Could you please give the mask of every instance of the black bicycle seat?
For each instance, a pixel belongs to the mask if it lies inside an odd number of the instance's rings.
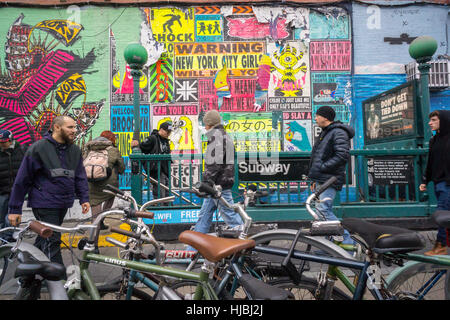
[[[15,278],[22,277],[31,277],[39,274],[43,278],[52,281],[57,281],[62,280],[66,278],[66,270],[64,266],[58,263],[45,261],[40,261],[34,258],[30,253],[26,252],[22,252],[18,254],[18,259],[20,263],[16,268],[14,276]]]
[[[355,234],[361,237],[366,243],[370,249],[377,253],[384,253],[388,252],[399,253],[405,253],[422,249],[424,246],[424,242],[418,233],[414,231],[402,228],[375,224],[358,218],[344,218],[342,222],[343,227],[348,230],[351,234]]]

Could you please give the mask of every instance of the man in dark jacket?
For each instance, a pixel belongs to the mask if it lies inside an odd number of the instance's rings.
[[[222,188],[222,196],[229,204],[233,204],[231,189],[234,183],[235,174],[234,153],[234,144],[221,123],[221,118],[218,110],[210,110],[205,115],[203,119],[207,133],[208,140],[205,158],[205,170],[202,176],[202,180],[212,185],[220,185]],[[215,210],[219,208],[223,218],[227,225],[232,228],[240,228],[243,222],[240,216],[233,210],[226,207],[219,203],[217,199],[205,198],[199,213],[199,217],[194,229],[194,231],[205,233],[209,232],[212,222],[212,217]]]
[[[9,225],[7,218],[8,208],[8,203],[13,185],[16,176],[25,153],[26,147],[20,145],[18,141],[14,140],[11,131],[7,130],[0,130],[0,229]]]
[[[154,129],[150,135],[146,140],[139,144],[139,147],[144,154],[171,154],[169,137],[173,128],[171,122],[165,122],[160,125],[159,130]],[[164,188],[160,188],[160,183],[168,188],[169,180],[168,178],[169,174],[169,161],[159,161],[160,165],[160,175],[158,184],[153,183],[153,195],[154,199],[168,197],[168,190]],[[146,171],[149,164],[150,172],[149,176],[158,181],[158,161],[154,161],[146,165],[145,169]],[[131,146],[136,146],[139,142],[133,141]]]
[[[422,192],[427,190],[427,184],[432,181],[434,185],[437,202],[437,210],[450,210],[450,110],[437,110],[430,113],[429,118],[429,125],[432,131],[437,133],[430,139],[427,165],[423,181],[419,188]],[[447,255],[447,250],[446,246],[447,242],[448,232],[445,228],[438,228],[437,238],[433,249],[424,253],[429,256],[436,255]]]
[[[317,207],[327,220],[338,220],[332,210],[333,201],[337,191],[340,191],[345,181],[345,167],[350,157],[350,141],[353,137],[355,133],[354,129],[338,121],[334,121],[335,116],[335,112],[333,108],[329,106],[322,106],[316,112],[315,120],[317,124],[322,130],[314,145],[312,150],[308,176],[313,182],[313,188],[317,189],[326,181],[333,176],[337,177],[337,181],[320,195],[321,202]],[[344,243],[349,244],[354,243],[347,230],[345,231],[344,238]]]
[[[73,143],[76,131],[76,122],[68,116],[58,116],[53,121],[52,127],[53,131],[47,134],[40,140],[31,145],[28,149],[23,160],[14,183],[9,203],[9,222],[14,226],[18,225],[21,220],[23,202],[26,194],[28,194],[28,207],[31,207],[36,219],[56,225],[61,225],[68,209],[74,205],[75,194],[80,202],[83,214],[87,214],[90,208],[88,184],[80,148]],[[50,239],[44,239],[38,236],[34,245],[48,256],[51,261],[63,264],[60,248],[60,233],[54,232]]]

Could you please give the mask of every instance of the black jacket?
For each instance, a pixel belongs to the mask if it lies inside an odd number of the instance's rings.
[[[154,129],[151,134],[145,141],[141,142],[139,147],[144,154],[171,154],[170,145],[170,141],[167,139],[162,137],[158,134],[158,130]],[[150,162],[150,175],[156,179],[157,175],[157,161]],[[169,161],[161,161],[161,172],[168,176],[169,168]]]
[[[14,181],[21,164],[23,158],[25,154],[26,148],[25,146],[21,146],[18,141],[13,141],[13,148],[9,148],[4,151],[0,148],[0,194],[10,194],[11,192]]]
[[[206,133],[208,139],[205,160],[205,170],[202,177],[203,181],[212,183],[217,185],[221,185],[223,190],[227,189],[231,189],[234,183],[235,175],[234,154],[235,150],[233,141],[226,132],[223,125],[217,125]]]
[[[427,183],[431,181],[437,183],[445,181],[447,185],[450,185],[450,110],[439,110],[440,130],[429,140],[429,149],[427,165],[424,177],[423,178],[423,183]]]
[[[314,145],[312,150],[308,176],[313,182],[323,183],[331,177],[336,175],[337,181],[332,185],[337,191],[341,190],[345,180],[345,166],[350,157],[350,142],[355,133],[354,129],[338,121],[332,123],[327,127],[323,129],[320,135]]]

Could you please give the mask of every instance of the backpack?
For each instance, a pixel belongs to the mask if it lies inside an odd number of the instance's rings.
[[[88,182],[97,182],[107,180],[111,175],[112,169],[108,167],[108,149],[112,147],[109,147],[104,150],[93,150],[89,151],[86,157],[83,162],[86,171],[87,177]]]

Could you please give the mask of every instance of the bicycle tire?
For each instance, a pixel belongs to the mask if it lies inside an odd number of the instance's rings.
[[[390,274],[386,280],[386,288],[400,299],[414,299],[418,297],[417,290],[421,288],[435,273],[441,270],[445,270],[447,272],[441,278],[425,296],[425,299],[432,300],[450,300],[450,267],[447,267],[429,263],[410,261],[402,267],[397,268]]]
[[[300,236],[296,245],[296,249],[300,251],[310,253],[354,260],[356,260],[351,254],[332,242],[327,240],[323,237]],[[278,229],[276,230],[265,231],[254,235],[249,238],[255,240],[256,245],[269,245],[275,247],[280,247],[285,249],[290,248],[291,244],[298,230],[288,229]],[[268,260],[273,263],[271,272],[282,272],[279,274],[274,274],[275,277],[280,276],[282,277],[287,275],[280,268],[276,269],[273,268],[274,265],[279,264],[284,257],[280,256],[266,255],[262,255],[261,261],[266,261]],[[314,269],[314,266],[319,267],[318,263],[309,262],[310,269]],[[345,269],[351,271],[351,276],[355,276],[355,270]],[[298,260],[292,259],[298,265],[300,262]]]
[[[280,278],[269,281],[267,283],[274,286],[290,291],[294,296],[296,300],[317,300],[314,295],[316,288],[318,288],[318,284],[317,280],[307,277],[302,277],[301,281],[297,284],[293,283],[292,279],[285,277],[287,278]],[[331,300],[351,300],[351,297],[338,288],[334,287],[331,293]],[[304,299],[308,297],[311,299]]]

